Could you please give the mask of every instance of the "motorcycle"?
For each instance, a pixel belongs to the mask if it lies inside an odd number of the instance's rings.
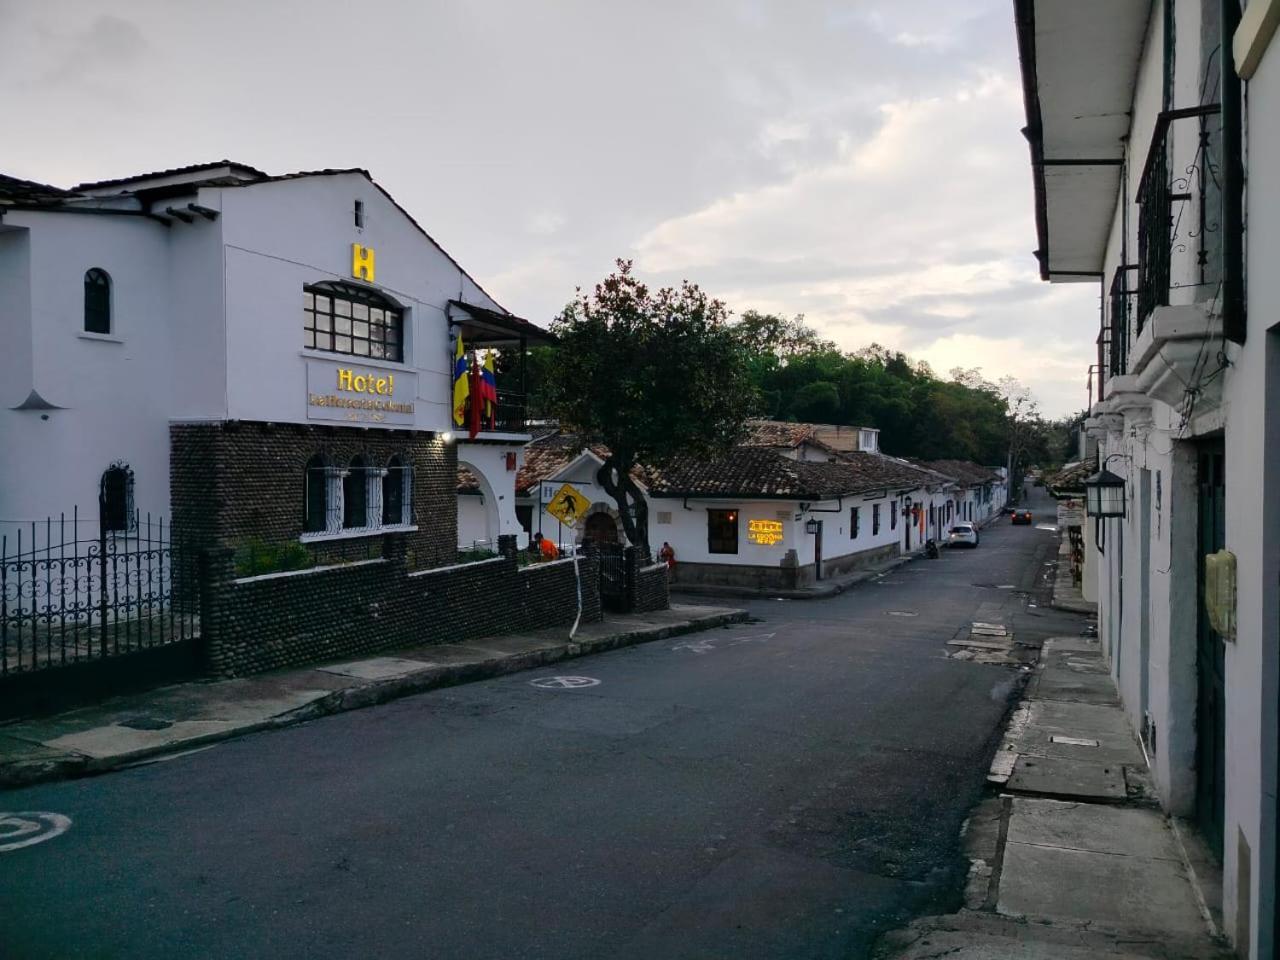
[[[928,559],[938,559],[940,555],[938,546],[935,540],[931,539],[928,539],[925,544],[925,554]]]

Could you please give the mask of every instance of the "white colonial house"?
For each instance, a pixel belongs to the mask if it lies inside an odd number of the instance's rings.
[[[1102,312],[1080,315],[1081,336],[1097,342],[1096,393],[1086,428],[1107,490],[1107,514],[1085,520],[1084,595],[1098,598],[1099,631],[1127,712],[1148,753],[1161,802],[1169,812],[1193,822],[1221,862],[1221,896],[1209,903],[1241,957],[1275,957],[1277,935],[1277,792],[1280,686],[1280,273],[1273,264],[1280,236],[1280,52],[1272,38],[1280,15],[1279,0],[1017,0],[1015,6],[1035,193],[1039,267],[1043,280],[1093,284]]]
[[[519,378],[524,347],[548,339],[543,330],[506,312],[363,169],[333,170],[273,176],[239,163],[219,162],[61,188],[0,176],[0,436],[11,455],[0,458],[0,531],[14,551],[18,533],[43,538],[45,518],[78,517],[75,539],[137,536],[144,516],[164,517],[175,534],[199,546],[292,542],[315,553],[336,552],[389,532],[403,533],[417,565],[451,562],[456,550],[454,480],[457,461],[467,464],[491,497],[486,528],[493,536],[521,533],[513,497],[504,497],[527,443]],[[460,334],[467,348],[495,347],[504,353],[497,409],[474,440],[451,421],[454,339]]]
[[[879,451],[879,433],[876,429],[750,420],[746,438],[726,456],[711,461],[683,458],[661,469],[638,468],[635,478],[647,501],[650,547],[655,553],[668,543],[676,554],[676,581],[683,585],[745,586],[761,589],[799,588],[896,556],[920,551],[927,539],[944,540],[950,523],[964,515],[981,522],[1004,506],[1004,485],[999,475],[973,464],[948,460],[946,472],[887,456]],[[514,484],[517,513],[528,530],[565,545],[585,540],[625,543],[624,528],[613,501],[595,479],[608,450],[587,444],[571,431],[548,428],[528,445]],[[488,498],[464,472],[458,477],[459,541],[463,546],[486,540],[480,501]],[[583,522],[570,531],[545,509],[566,483],[583,495],[590,505]]]

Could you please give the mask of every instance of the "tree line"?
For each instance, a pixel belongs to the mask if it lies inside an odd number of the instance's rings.
[[[748,417],[880,428],[881,450],[891,455],[929,460],[959,459],[1001,467],[1013,458],[1015,484],[1028,465],[1051,467],[1071,458],[1077,419],[1044,420],[1030,391],[1012,377],[990,383],[978,369],[952,368],[949,379],[940,378],[928,364],[877,344],[845,352],[807,325],[803,316],[788,317],[748,310],[735,319],[725,305],[686,281],[677,288],[651,289],[635,276],[631,262],[619,259],[616,270],[588,292],[580,290],[550,326],[559,343],[531,351],[528,358],[529,407],[533,417],[559,420],[616,452],[600,471],[602,484],[618,502],[629,540],[643,542],[644,507],[628,473],[632,466],[690,454],[712,456],[732,443]],[[514,357],[503,357],[498,367],[514,363]],[[629,515],[638,509],[642,514],[633,525]]]

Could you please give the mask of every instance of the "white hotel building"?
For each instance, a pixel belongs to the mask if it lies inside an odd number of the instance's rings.
[[[30,542],[31,524],[79,511],[78,538],[95,538],[101,521],[112,536],[129,536],[147,513],[172,519],[175,532],[195,545],[301,544],[317,558],[393,531],[404,533],[413,562],[422,567],[452,561],[456,547],[455,474],[461,459],[493,494],[488,501],[494,535],[522,533],[514,511],[513,480],[526,441],[520,373],[524,347],[547,340],[545,332],[501,308],[363,169],[273,175],[226,161],[62,189],[0,176],[0,445],[11,454],[0,458],[0,530],[14,547],[19,529]],[[498,346],[503,352],[498,418],[473,441],[454,439],[451,415],[453,336],[460,332],[467,347]]]

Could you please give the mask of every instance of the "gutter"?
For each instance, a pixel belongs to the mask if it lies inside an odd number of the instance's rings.
[[[1047,219],[1047,204],[1044,171],[1043,131],[1038,92],[1038,77],[1036,67],[1034,0],[1014,0],[1015,22],[1027,125],[1020,130],[1029,143],[1033,176],[1035,214],[1038,248],[1033,252],[1038,261],[1041,281],[1050,280],[1048,265],[1049,261]]]

